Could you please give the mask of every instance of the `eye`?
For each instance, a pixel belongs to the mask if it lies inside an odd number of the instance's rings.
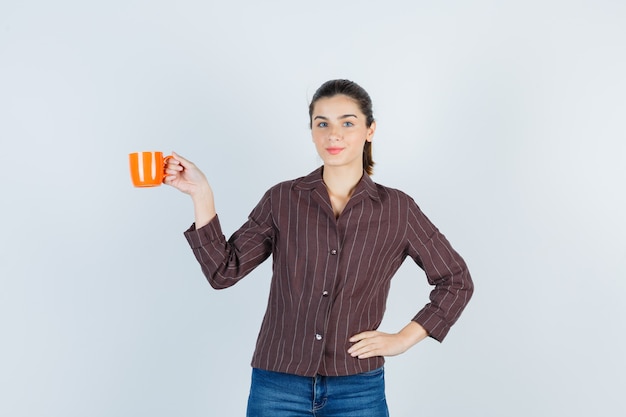
[[[327,127],[328,125],[328,123],[326,122],[319,122],[317,126],[321,128]]]
[[[346,127],[351,127],[355,125],[351,122],[349,121],[345,121],[347,122],[344,122],[343,126]]]

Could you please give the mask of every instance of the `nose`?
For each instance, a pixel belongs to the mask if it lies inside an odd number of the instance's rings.
[[[329,132],[329,136],[328,137],[329,141],[337,141],[341,140],[342,137],[340,132],[339,129],[335,128],[331,128]]]

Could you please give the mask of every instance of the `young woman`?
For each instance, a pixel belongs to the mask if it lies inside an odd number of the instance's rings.
[[[185,235],[209,283],[215,288],[225,288],[235,284],[271,255],[273,259],[273,273],[267,309],[261,327],[252,361],[252,380],[248,404],[248,417],[314,416],[371,417],[388,416],[384,387],[384,357],[400,354],[428,336],[442,342],[473,294],[473,284],[465,262],[421,211],[412,198],[400,191],[374,183],[371,178],[373,164],[371,146],[376,127],[369,94],[356,83],[346,80],[332,80],[323,84],[314,95],[309,107],[312,139],[324,165],[306,176],[281,183],[268,190],[241,228],[226,241],[216,213],[212,191],[203,173],[191,162],[176,154],[168,162],[166,183],[191,196],[195,211],[195,222]],[[423,269],[430,284],[434,286],[428,302],[399,333],[389,334],[377,330],[382,320],[391,279],[407,256]]]

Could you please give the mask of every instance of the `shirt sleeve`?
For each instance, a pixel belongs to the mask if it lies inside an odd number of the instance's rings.
[[[217,215],[206,225],[197,230],[193,224],[184,234],[205,276],[212,287],[216,289],[222,289],[232,286],[244,277],[269,257],[272,252],[275,230],[272,225],[271,207],[269,193],[267,193],[251,213],[247,221],[227,240],[222,231],[219,219]]]
[[[425,328],[431,337],[441,342],[446,336],[452,325],[456,322],[472,296],[474,287],[468,268],[464,260],[452,247],[446,238],[430,221],[412,200],[409,212],[409,224],[408,255],[425,271],[429,284],[435,286],[430,294],[430,302],[424,306],[413,319]]]

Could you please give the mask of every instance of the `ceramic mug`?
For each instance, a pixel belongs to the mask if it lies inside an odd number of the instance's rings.
[[[162,152],[150,151],[146,152],[135,152],[129,154],[130,170],[132,182],[135,187],[155,187],[161,185],[166,175],[165,172],[165,167],[167,162],[172,156],[168,156],[164,157]]]

